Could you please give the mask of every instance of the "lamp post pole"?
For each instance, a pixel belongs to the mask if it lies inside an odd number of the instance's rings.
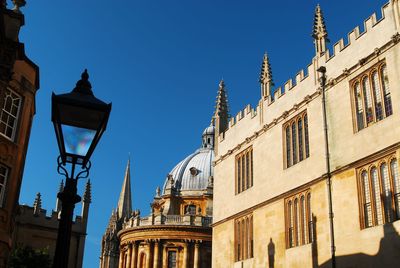
[[[58,193],[57,197],[61,200],[62,204],[61,215],[59,223],[58,234],[55,253],[53,265],[54,268],[64,268],[68,267],[69,252],[72,229],[73,215],[75,204],[81,201],[81,197],[77,193],[77,182],[79,178],[84,178],[88,176],[89,169],[84,170],[85,175],[81,177],[81,171],[75,179],[74,177],[76,161],[72,162],[71,172],[70,176],[66,171],[59,159],[59,173],[65,175],[66,179],[66,183],[63,192]]]

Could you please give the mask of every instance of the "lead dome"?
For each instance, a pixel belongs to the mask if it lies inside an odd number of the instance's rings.
[[[178,163],[171,171],[166,178],[163,189],[163,194],[166,194],[166,189],[171,186],[171,182],[175,190],[182,193],[194,191],[206,190],[213,176],[214,170],[212,164],[214,160],[214,139],[215,127],[211,125],[203,131],[202,138],[202,146],[197,150]]]

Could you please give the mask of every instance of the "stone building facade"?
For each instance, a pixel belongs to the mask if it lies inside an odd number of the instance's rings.
[[[5,267],[12,245],[12,236],[15,225],[15,219],[18,209],[18,202],[25,161],[33,118],[35,111],[35,96],[39,86],[39,68],[25,55],[23,43],[19,42],[18,37],[18,32],[16,32],[12,39],[4,38],[6,34],[12,33],[18,23],[24,24],[24,16],[19,10],[19,4],[12,10],[5,8],[5,1],[0,1],[0,119],[0,267]]]
[[[117,267],[122,268],[154,268],[169,267],[173,268],[182,267],[204,268],[211,267],[211,243],[212,231],[211,227],[212,219],[213,178],[214,142],[214,135],[215,129],[214,122],[204,130],[202,137],[202,146],[175,166],[167,177],[162,190],[158,186],[151,208],[152,214],[142,217],[139,210],[133,211],[126,217],[121,217],[118,211],[113,212],[109,226],[103,239],[102,253],[100,267],[105,268]],[[121,194],[120,200],[124,199]],[[125,180],[123,190],[126,184]]]
[[[41,195],[38,193],[34,202],[33,206],[24,205],[20,205],[18,213],[16,217],[16,224],[13,237],[14,246],[28,246],[34,249],[46,249],[52,261],[54,255],[56,246],[59,222],[59,218],[61,211],[61,201],[57,198],[55,211],[53,209],[50,216],[47,215],[47,211],[41,207]],[[83,262],[85,242],[86,241],[87,229],[89,211],[91,200],[91,184],[88,179],[84,194],[81,202],[82,206],[81,214],[76,216],[72,224],[71,241],[70,245],[68,267],[71,268],[82,268]],[[59,192],[63,192],[63,183],[61,183]]]
[[[273,88],[272,71],[268,56],[264,56],[260,79],[261,95],[258,106],[254,109],[249,106],[228,121],[226,112],[215,116],[218,129],[216,135],[212,261],[213,267],[332,267],[333,263],[338,267],[398,267],[400,240],[400,179],[399,175],[400,153],[400,12],[400,2],[392,0],[383,6],[380,15],[374,14],[365,20],[362,33],[358,26],[350,32],[346,41],[342,39],[334,44],[332,51],[327,49],[327,31],[320,6],[315,11],[313,38],[316,52],[306,70],[302,70],[280,88]]]

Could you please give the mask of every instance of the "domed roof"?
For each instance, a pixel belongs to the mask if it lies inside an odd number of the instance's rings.
[[[174,182],[174,186],[176,191],[189,191],[204,190],[207,188],[210,176],[213,176],[214,172],[212,163],[215,157],[213,147],[213,141],[209,141],[208,139],[203,139],[203,143],[202,148],[197,150],[178,163],[171,171],[169,174],[173,178]],[[214,135],[214,126],[210,126],[204,130],[203,135]],[[164,183],[163,192],[164,194],[168,183],[168,175]],[[208,142],[210,144],[204,144]]]

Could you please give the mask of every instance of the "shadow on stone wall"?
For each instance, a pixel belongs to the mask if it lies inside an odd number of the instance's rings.
[[[275,258],[275,245],[272,240],[272,238],[270,238],[270,241],[268,245],[268,262],[269,266],[267,267],[271,268],[274,268]]]
[[[336,256],[336,267],[355,268],[391,268],[400,267],[400,236],[391,223],[387,223],[383,225],[384,237],[380,241],[379,252],[375,255],[368,255],[363,253],[359,253],[347,255]],[[314,267],[327,268],[331,268],[331,261],[329,260],[318,266],[312,266]]]

